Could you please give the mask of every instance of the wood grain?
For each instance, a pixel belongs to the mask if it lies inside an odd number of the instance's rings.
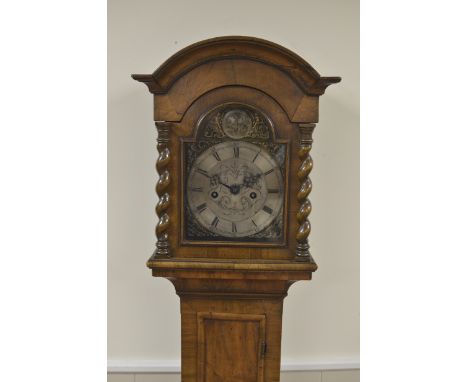
[[[210,379],[218,381],[279,381],[281,344],[282,302],[292,281],[271,281],[270,285],[254,279],[250,285],[244,282],[236,284],[234,280],[212,279],[210,287],[204,290],[199,289],[208,279],[201,279],[199,283],[194,283],[189,278],[183,283],[171,278],[181,299],[182,343],[182,378],[183,382],[208,381],[206,372],[211,373],[210,378],[218,375],[219,379]],[[208,324],[213,326],[207,330],[206,321],[208,317],[226,321],[214,327],[214,322]],[[213,360],[217,361],[214,365]]]
[[[188,47],[175,54],[151,74],[131,76],[147,85],[154,98],[154,118],[159,132],[157,170],[160,176],[156,189],[159,199],[156,209],[159,220],[156,228],[157,248],[147,263],[154,277],[164,277],[172,282],[181,301],[182,343],[182,382],[278,382],[280,377],[281,333],[283,301],[293,283],[300,280],[310,280],[317,266],[310,255],[308,240],[310,225],[308,218],[312,208],[308,198],[312,186],[309,177],[313,162],[311,157],[312,131],[318,119],[318,99],[330,84],[340,82],[340,77],[322,77],[304,60],[286,48],[264,40],[248,37],[231,36],[206,40]],[[244,104],[264,115],[272,122],[273,132],[271,142],[287,144],[288,158],[285,171],[284,241],[269,245],[232,244],[227,241],[213,245],[183,241],[184,213],[184,167],[181,142],[194,142],[198,121],[211,110],[228,103]]]
[[[223,381],[230,382],[242,381],[247,382],[258,382],[263,381],[263,371],[265,351],[265,315],[198,312],[198,370],[197,374],[200,381],[213,382]]]
[[[308,63],[295,53],[284,47],[266,40],[244,36],[226,36],[204,40],[186,47],[172,56],[151,74],[143,75],[132,75],[135,80],[145,83],[153,94],[165,93],[179,77],[185,73],[193,70],[198,66],[205,63],[221,59],[229,59],[242,58],[265,63],[274,67],[286,73],[298,83],[305,94],[322,95],[328,85],[339,82],[342,78],[336,77],[321,77],[317,71]]]

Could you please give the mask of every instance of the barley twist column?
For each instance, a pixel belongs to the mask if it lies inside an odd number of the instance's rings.
[[[157,148],[159,155],[156,164],[156,168],[159,175],[159,179],[156,186],[156,192],[159,198],[158,202],[155,209],[159,220],[156,227],[156,238],[157,238],[155,254],[157,256],[170,256],[168,237],[169,218],[168,211],[170,203],[170,197],[168,191],[169,186],[171,181],[168,169],[168,165],[170,161],[170,151],[168,146],[169,138],[169,131],[170,123],[166,122],[156,121],[155,123],[158,131]]]
[[[308,238],[311,228],[308,218],[312,208],[311,204],[308,197],[312,189],[312,183],[309,177],[309,175],[313,167],[313,162],[311,156],[309,155],[312,145],[312,134],[316,124],[299,124],[300,134],[300,141],[299,156],[301,163],[298,172],[298,176],[300,183],[300,185],[297,197],[299,204],[299,209],[297,213],[297,219],[299,226],[296,235],[296,239],[297,243],[296,248],[296,260],[303,261],[310,261],[311,258],[309,250]]]

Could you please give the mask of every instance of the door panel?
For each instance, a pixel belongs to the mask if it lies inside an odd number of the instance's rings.
[[[198,382],[263,382],[263,370],[265,342],[265,315],[260,315],[198,312]]]

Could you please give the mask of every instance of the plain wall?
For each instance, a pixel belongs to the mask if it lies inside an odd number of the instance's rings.
[[[314,207],[310,217],[312,232],[310,238],[311,252],[319,267],[312,280],[299,282],[292,286],[284,305],[282,354],[284,362],[334,361],[341,359],[358,359],[359,355],[359,2],[347,0],[309,1],[198,1],[110,0],[108,6],[108,359],[125,361],[154,360],[163,362],[180,359],[180,331],[179,300],[170,281],[152,277],[145,265],[154,248],[155,206],[157,199],[154,189],[157,179],[154,165],[156,158],[156,135],[152,113],[152,96],[144,85],[131,79],[131,73],[151,73],[171,55],[189,44],[212,37],[230,35],[243,35],[263,38],[287,47],[305,59],[323,76],[342,76],[342,82],[329,87],[320,100],[320,120],[315,130],[312,154],[315,164],[311,176],[314,186],[310,198]]]

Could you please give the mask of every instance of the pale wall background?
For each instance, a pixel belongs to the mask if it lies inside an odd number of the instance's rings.
[[[359,351],[359,1],[199,1],[109,0],[108,8],[108,254],[108,360],[123,364],[141,361],[176,362],[180,356],[180,332],[179,301],[171,284],[164,279],[152,278],[145,264],[154,247],[155,205],[157,200],[154,191],[156,176],[154,165],[156,157],[155,142],[156,134],[152,120],[152,98],[146,87],[130,78],[130,73],[150,73],[171,55],[189,44],[211,37],[227,35],[243,35],[259,37],[281,44],[299,54],[323,76],[342,76],[342,82],[329,88],[320,101],[320,121],[314,133],[313,157],[315,166],[311,176],[314,186],[311,198],[313,204],[311,245],[313,255],[319,266],[312,282],[300,282],[294,285],[285,301],[282,351],[284,363],[340,362],[344,360],[358,361]]]

